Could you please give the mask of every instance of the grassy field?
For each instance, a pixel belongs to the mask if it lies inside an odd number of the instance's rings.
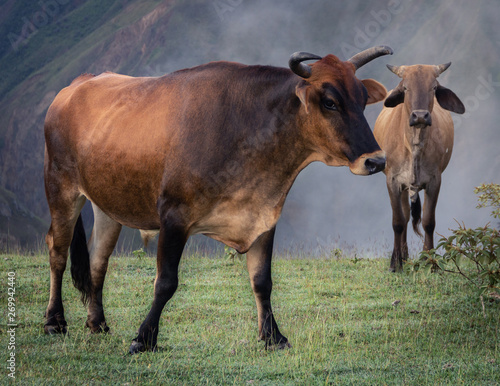
[[[130,342],[150,307],[155,271],[154,257],[111,257],[105,289],[105,310],[112,333],[107,335],[90,335],[84,327],[86,313],[67,273],[63,291],[69,331],[67,336],[47,336],[43,335],[44,311],[48,301],[49,268],[47,255],[24,256],[2,255],[0,263],[2,275],[2,351],[7,359],[7,306],[8,272],[16,271],[16,384],[122,385],[161,384],[313,385],[334,384],[374,385],[385,384],[433,385],[438,384],[491,385],[500,384],[500,302],[486,302],[485,318],[478,298],[460,277],[444,277],[436,274],[425,277],[389,273],[387,259],[358,260],[342,259],[276,259],[273,264],[274,278],[273,305],[278,324],[293,345],[291,349],[276,352],[264,350],[264,343],[257,341],[257,314],[244,260],[187,256],[181,263],[179,289],[163,313],[159,338],[160,352],[131,356],[127,354]],[[3,366],[2,385],[8,381],[6,366]]]

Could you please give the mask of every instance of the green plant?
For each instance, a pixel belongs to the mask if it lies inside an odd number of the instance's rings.
[[[343,253],[342,249],[338,248],[334,248],[331,252],[331,257],[336,259],[340,259],[344,257],[344,253]]]
[[[237,251],[230,247],[226,245],[224,247],[224,257],[232,262],[234,262],[236,257],[237,257],[241,260],[243,255],[238,253]]]
[[[358,258],[357,254],[355,254],[353,259],[350,260],[355,264],[359,263],[358,262],[363,260],[363,258]]]
[[[480,194],[478,198],[479,202],[477,208],[489,207],[493,207],[491,215],[495,218],[500,218],[500,185],[491,183],[489,184],[483,184],[475,188],[474,193]]]
[[[437,245],[436,249],[421,252],[419,259],[413,262],[406,262],[405,267],[406,272],[441,272],[459,274],[477,289],[482,301],[485,294],[500,299],[500,231],[488,225],[474,229],[466,228],[465,224],[458,223],[458,229],[451,230],[453,235],[446,237],[442,236]],[[496,218],[500,217],[500,184],[484,184],[474,189],[476,194],[480,193],[478,208],[489,206],[493,207],[492,216]]]
[[[132,251],[132,254],[137,258],[140,260],[146,256],[146,253],[143,248],[140,248],[140,249]]]

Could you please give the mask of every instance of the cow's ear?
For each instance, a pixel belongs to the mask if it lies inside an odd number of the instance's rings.
[[[373,79],[365,79],[361,81],[367,90],[368,96],[367,104],[371,104],[376,103],[384,99],[387,94],[387,90],[384,85]]]
[[[440,85],[436,88],[435,95],[437,100],[441,107],[445,109],[459,114],[463,114],[465,112],[465,108],[461,100],[457,97],[455,93],[449,89]]]
[[[309,101],[310,89],[310,85],[306,84],[304,85],[297,85],[296,88],[296,94],[299,99],[304,106],[307,114],[309,113]]]
[[[404,89],[401,81],[400,84],[394,89],[392,91],[389,95],[384,102],[384,106],[392,108],[404,102]]]

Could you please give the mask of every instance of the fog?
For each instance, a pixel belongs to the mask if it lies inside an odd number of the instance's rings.
[[[454,148],[451,161],[443,176],[436,216],[436,233],[448,236],[458,220],[468,227],[481,226],[492,220],[487,209],[476,209],[477,199],[472,190],[483,182],[500,182],[499,131],[496,124],[499,93],[499,31],[496,25],[500,13],[498,4],[492,1],[379,1],[370,2],[368,7],[361,1],[297,1],[235,1],[212,1],[215,12],[210,15],[218,26],[218,47],[205,55],[207,60],[224,60],[285,66],[291,53],[300,50],[322,55],[333,53],[344,60],[360,50],[379,44],[391,46],[395,52],[394,56],[378,58],[358,71],[358,78],[371,77],[381,81],[390,91],[400,80],[386,68],[384,64],[439,64],[451,61],[452,65],[439,79],[441,84],[453,90],[465,104],[467,112],[463,117],[453,114],[456,127]],[[358,253],[384,255],[392,249],[391,210],[383,173],[367,177],[353,176],[347,168],[335,168],[316,163],[309,166],[300,174],[290,192],[278,227],[276,244],[279,249],[292,246],[322,253],[332,248],[341,248],[348,254]],[[184,56],[168,60],[158,71],[194,64],[187,51]],[[366,115],[371,128],[383,106],[379,104],[366,107]],[[409,231],[410,253],[416,254],[424,242]],[[200,36],[206,23],[185,28],[200,28]]]
[[[251,64],[263,64],[286,67],[291,54],[296,51],[306,51],[322,56],[332,53],[345,60],[357,52],[375,45],[387,45],[393,48],[395,55],[380,57],[357,71],[358,78],[373,78],[383,83],[389,91],[399,83],[399,78],[388,70],[385,65],[436,64],[452,62],[451,67],[439,77],[439,82],[454,91],[465,104],[467,112],[462,117],[452,113],[455,124],[455,144],[450,164],[442,177],[442,185],[436,213],[436,233],[448,236],[458,220],[468,227],[482,226],[491,220],[488,209],[476,209],[477,199],[472,190],[481,183],[500,182],[499,130],[496,123],[500,96],[500,7],[497,0],[448,0],[436,2],[428,0],[323,1],[283,0],[186,0],[173,2],[163,1],[155,5],[164,13],[159,21],[166,27],[159,33],[154,24],[143,24],[150,30],[152,52],[147,58],[124,48],[113,46],[108,49],[118,56],[135,55],[126,65],[113,67],[110,63],[123,63],[114,57],[96,58],[86,69],[74,65],[75,58],[65,58],[66,63],[74,64],[64,70],[74,78],[79,75],[76,71],[99,73],[108,70],[134,75],[156,76],[215,60],[225,60]],[[333,248],[341,248],[346,254],[389,255],[392,248],[391,210],[383,173],[367,177],[355,176],[346,167],[336,168],[314,162],[301,172],[290,192],[277,228],[276,249],[304,250],[308,253],[328,253]],[[366,107],[366,117],[372,128],[383,105],[379,103]],[[424,242],[409,231],[410,254],[416,254]],[[59,90],[44,90],[44,95],[54,95]],[[133,2],[129,9],[140,6],[139,2]],[[76,3],[69,3],[73,9],[80,6]],[[72,25],[69,29],[85,27]]]

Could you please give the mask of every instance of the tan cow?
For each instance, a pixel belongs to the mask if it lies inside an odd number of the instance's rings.
[[[408,257],[407,236],[407,227],[411,211],[413,230],[421,236],[418,226],[421,218],[421,207],[419,191],[424,190],[424,204],[422,222],[425,234],[423,250],[433,249],[433,234],[435,227],[435,211],[441,183],[441,175],[449,163],[453,146],[454,128],[450,111],[462,114],[466,110],[458,97],[450,90],[440,85],[437,80],[438,76],[449,67],[451,63],[441,65],[387,66],[390,70],[402,79],[398,86],[390,92],[384,103],[384,107],[377,120],[374,129],[374,135],[381,148],[386,152],[387,160],[385,171],[393,215],[394,245],[390,267],[392,271],[401,270],[403,259]]]

